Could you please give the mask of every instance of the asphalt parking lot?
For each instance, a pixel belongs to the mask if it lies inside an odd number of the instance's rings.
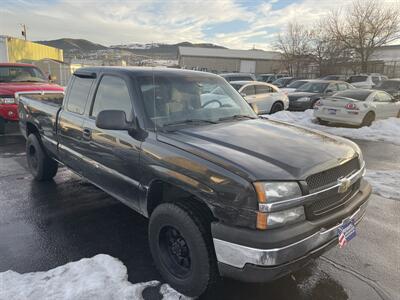
[[[147,220],[98,189],[64,168],[60,169],[53,183],[35,183],[27,170],[24,152],[24,140],[14,129],[0,139],[0,272],[11,269],[20,273],[43,271],[86,257],[91,257],[102,252],[120,259],[127,267],[130,282],[142,282],[152,280],[161,280],[153,264],[147,242]],[[334,248],[303,270],[274,282],[266,284],[247,284],[225,279],[207,298],[212,299],[389,299],[400,299],[400,199],[387,199],[374,194],[371,198],[365,219],[358,228],[358,236],[344,249]],[[400,146],[378,142],[356,141],[363,150],[365,159],[369,168],[383,170],[400,168]],[[161,295],[156,288],[147,288],[143,294],[144,299],[161,299]]]

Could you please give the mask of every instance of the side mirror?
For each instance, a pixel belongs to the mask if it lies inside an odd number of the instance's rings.
[[[56,76],[50,74],[48,77],[48,80],[51,82],[57,81],[55,80],[57,79]]]
[[[332,95],[333,94],[333,90],[326,90],[325,94],[328,95]]]
[[[132,123],[128,122],[126,119],[126,115],[124,111],[116,110],[104,110],[99,113],[96,118],[96,125],[98,128],[112,130],[129,130],[133,128]]]

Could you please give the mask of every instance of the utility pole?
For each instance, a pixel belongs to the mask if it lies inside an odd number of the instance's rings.
[[[22,32],[21,32],[23,37],[24,37],[25,40],[27,40],[27,28],[25,24],[20,24],[22,28]]]

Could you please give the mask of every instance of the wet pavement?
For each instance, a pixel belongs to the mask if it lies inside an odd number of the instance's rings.
[[[127,267],[130,282],[140,282],[161,279],[153,264],[147,242],[147,220],[103,192],[64,168],[60,169],[53,182],[45,183],[34,182],[27,169],[24,153],[24,139],[14,131],[0,138],[0,272],[11,269],[20,273],[48,270],[68,262],[103,253],[119,258]],[[266,284],[247,284],[226,279],[221,282],[217,288],[203,298],[212,299],[400,299],[400,201],[392,200],[373,195],[364,220],[358,228],[358,236],[344,249],[334,248],[302,270],[274,282]],[[387,170],[400,168],[400,146],[375,142],[356,141],[362,149],[369,168]],[[161,299],[157,288],[150,288],[144,291],[144,299]]]

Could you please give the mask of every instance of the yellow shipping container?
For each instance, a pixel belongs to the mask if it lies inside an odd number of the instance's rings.
[[[7,42],[8,58],[9,62],[31,61],[35,61],[43,59],[51,59],[61,61],[63,61],[63,50],[56,48],[24,40],[10,37],[7,37]]]

